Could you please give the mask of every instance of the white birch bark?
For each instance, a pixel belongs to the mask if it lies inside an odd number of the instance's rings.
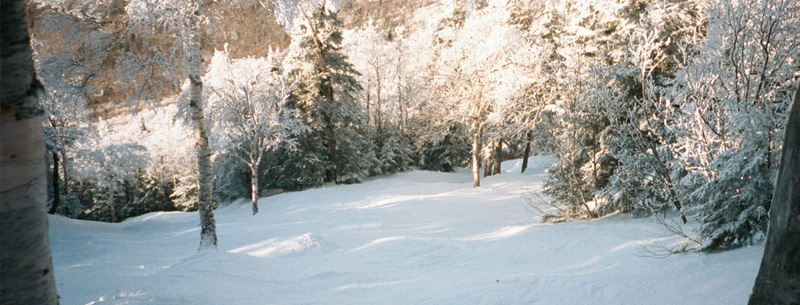
[[[258,194],[259,190],[258,187],[258,183],[257,164],[251,166],[251,198],[253,215],[256,215],[258,212]]]
[[[35,75],[25,13],[24,0],[3,0],[0,9],[0,80],[0,250],[0,304],[58,304],[50,247],[48,221],[46,215],[47,204],[46,183],[46,155],[38,96],[42,88]]]
[[[473,185],[474,188],[480,187],[480,161],[481,139],[481,131],[478,123],[474,121],[472,128],[473,134],[472,149],[471,153],[472,163]]]
[[[211,151],[206,127],[202,95],[203,83],[199,75],[191,75],[189,78],[191,83],[190,100],[190,109],[194,133],[196,140],[196,147],[198,171],[198,208],[201,224],[201,235],[200,250],[207,249],[212,249],[216,250],[217,244],[217,239],[215,225],[215,219],[213,210],[211,197],[212,185]]]

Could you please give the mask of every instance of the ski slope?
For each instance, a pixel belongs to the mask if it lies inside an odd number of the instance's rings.
[[[217,252],[196,252],[199,244],[199,221],[197,213],[152,213],[116,224],[79,221],[56,216],[49,217],[57,287],[62,304],[726,304],[746,304],[764,247],[752,247],[715,254],[684,254],[661,259],[640,256],[644,244],[670,241],[659,235],[664,231],[651,220],[616,216],[599,220],[543,225],[521,196],[525,189],[540,189],[545,169],[554,161],[547,157],[532,157],[526,174],[519,174],[520,160],[504,162],[504,174],[483,179],[481,188],[473,189],[470,172],[462,169],[455,173],[416,171],[375,178],[356,185],[330,185],[301,192],[287,193],[260,199],[260,214],[253,216],[248,201],[235,202],[216,211],[219,244]]]

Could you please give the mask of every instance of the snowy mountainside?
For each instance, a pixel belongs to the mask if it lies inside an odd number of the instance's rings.
[[[262,213],[252,216],[247,201],[234,202],[217,210],[219,251],[197,253],[198,217],[196,213],[151,213],[116,224],[78,221],[56,216],[49,217],[55,270],[62,304],[745,304],[754,280],[763,248],[749,247],[717,254],[687,254],[658,259],[639,256],[642,245],[669,241],[652,221],[618,216],[593,221],[543,225],[521,197],[523,191],[540,189],[545,170],[554,160],[549,157],[532,157],[526,174],[519,174],[520,160],[503,162],[504,174],[488,177],[481,188],[472,189],[470,174],[463,169],[454,173],[415,171],[370,179],[359,185],[325,185],[319,188],[261,198]]]

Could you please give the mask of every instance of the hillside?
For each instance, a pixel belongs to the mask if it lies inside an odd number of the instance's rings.
[[[235,202],[216,211],[220,244],[217,252],[197,253],[197,213],[151,213],[116,224],[80,221],[50,216],[55,270],[62,304],[650,304],[746,304],[763,248],[750,247],[718,254],[688,254],[659,259],[640,256],[644,246],[671,242],[669,237],[658,237],[661,229],[650,220],[615,215],[601,220],[553,225],[540,223],[520,195],[526,189],[540,189],[545,169],[554,161],[548,157],[533,157],[530,171],[519,175],[520,160],[506,161],[504,174],[487,178],[483,188],[473,189],[468,171],[460,168],[455,174],[417,171],[376,178],[358,185],[328,186],[301,192],[287,193],[260,199],[264,211],[253,217],[246,202]]]
[[[44,1],[42,5],[31,2],[29,11],[34,37],[42,41],[36,51],[44,57],[60,53],[71,54],[73,62],[66,68],[79,70],[80,78],[88,78],[80,81],[84,86],[91,86],[88,105],[92,117],[108,119],[140,109],[154,107],[156,103],[141,103],[137,105],[125,101],[132,93],[128,90],[118,89],[120,73],[118,63],[114,58],[115,54],[154,44],[164,43],[163,38],[137,38],[133,36],[124,36],[125,30],[117,24],[122,24],[118,13],[110,14],[111,18],[97,23],[79,21],[69,13],[53,10]],[[265,57],[270,49],[286,49],[291,41],[285,28],[277,22],[272,8],[262,6],[256,2],[243,2],[239,5],[231,5],[228,1],[213,2],[210,10],[214,12],[213,21],[205,31],[208,36],[205,45],[206,61],[210,60],[214,50],[223,50],[225,45],[233,58],[242,58],[250,56]],[[388,30],[408,24],[416,10],[435,1],[429,0],[343,0],[339,14],[348,29],[361,27],[371,21],[381,29]],[[69,38],[79,32],[96,31],[105,35],[111,35],[115,45],[105,47],[112,51],[103,58],[84,59],[85,37]],[[162,87],[156,96],[160,99],[177,94],[178,90],[173,87],[174,80],[167,77],[156,75],[156,79]],[[68,25],[54,25],[43,22],[47,14],[59,15],[55,18]],[[114,1],[104,9],[111,11],[121,11],[126,1]],[[97,60],[96,67],[74,67],[77,62]]]

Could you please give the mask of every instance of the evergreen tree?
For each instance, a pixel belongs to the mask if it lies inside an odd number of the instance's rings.
[[[602,206],[607,203],[596,197],[597,192],[606,187],[618,163],[609,149],[608,141],[614,137],[610,130],[612,122],[600,106],[607,100],[619,100],[619,92],[625,90],[620,83],[620,74],[627,73],[626,69],[620,69],[628,46],[630,27],[629,17],[636,18],[636,10],[631,10],[631,5],[606,1],[571,2],[554,3],[547,6],[548,13],[543,14],[549,19],[543,24],[542,39],[553,44],[553,52],[545,67],[548,79],[545,85],[553,91],[551,99],[544,108],[553,114],[551,129],[553,140],[553,154],[558,161],[549,169],[544,191],[553,197],[562,215],[551,215],[560,220],[566,217],[596,217],[605,212]]]
[[[283,169],[289,171],[294,177],[290,179],[304,185],[316,185],[323,181],[339,183],[357,183],[369,174],[369,170],[377,162],[373,151],[365,138],[366,131],[366,115],[355,99],[355,95],[362,89],[355,78],[357,74],[341,49],[342,37],[342,23],[337,17],[334,11],[324,5],[302,18],[294,26],[292,32],[292,41],[287,58],[290,76],[298,80],[298,86],[288,104],[298,110],[298,116],[310,127],[310,132],[297,137],[298,153],[285,156]]]
[[[791,101],[792,84],[795,80],[800,44],[800,26],[798,0],[781,0],[777,1],[722,1],[707,10],[707,36],[686,53],[692,55],[677,73],[675,89],[670,98],[680,105],[680,112],[675,121],[681,131],[679,144],[672,149],[679,154],[685,172],[682,179],[691,214],[701,223],[698,233],[704,240],[704,250],[711,251],[754,244],[764,241],[778,164],[778,152],[783,143],[783,131]]]

